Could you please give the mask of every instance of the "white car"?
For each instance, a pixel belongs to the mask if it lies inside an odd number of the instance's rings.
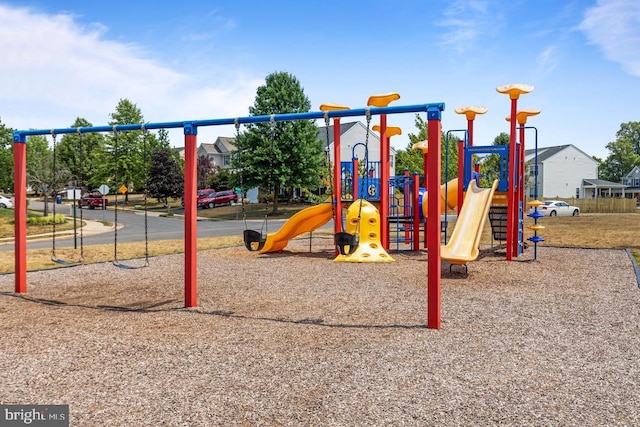
[[[569,204],[563,201],[553,200],[546,200],[542,205],[538,206],[538,212],[546,216],[551,216],[551,217],[560,215],[563,216],[577,216],[580,214],[580,210],[578,207],[569,205]],[[533,207],[530,212],[533,212]]]
[[[12,208],[13,206],[12,200],[2,195],[0,195],[0,208]]]

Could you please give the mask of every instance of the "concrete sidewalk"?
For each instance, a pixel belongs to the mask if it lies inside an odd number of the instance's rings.
[[[85,222],[85,226],[77,229],[78,234],[82,230],[83,236],[92,235],[108,232],[114,230],[114,225],[105,225],[101,222],[97,221],[83,220]],[[32,235],[27,235],[27,240],[30,241],[52,239],[52,232],[49,233],[45,233]],[[68,230],[60,231],[56,231],[56,239],[63,238],[72,237],[74,233],[73,228]],[[0,245],[13,244],[15,240],[14,236],[5,238],[0,238]]]

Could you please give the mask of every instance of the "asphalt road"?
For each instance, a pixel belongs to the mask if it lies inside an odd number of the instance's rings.
[[[178,215],[173,217],[160,217],[156,213],[147,215],[147,232],[149,241],[184,239],[184,221],[180,211],[173,211]],[[126,211],[118,209],[118,224],[117,239],[119,243],[138,242],[145,241],[144,211]],[[198,238],[242,235],[245,223],[241,220],[228,221],[210,220],[199,220],[197,224]],[[105,210],[93,210],[89,209],[75,210],[78,218],[81,213],[84,220],[115,222],[115,210],[112,206]],[[113,243],[115,238],[115,231],[110,232],[83,236],[83,245],[89,245],[106,244]],[[56,238],[56,247],[63,248],[79,245],[80,235],[79,229],[74,243],[73,235]],[[48,248],[52,246],[51,238],[40,240],[28,240],[26,249],[37,249]],[[73,208],[66,204],[56,205],[56,211],[73,217]],[[247,227],[253,229],[260,229],[264,220],[247,220]],[[44,202],[32,201],[28,204],[30,209],[43,211],[44,207]],[[270,220],[269,225],[269,231],[276,231],[285,220]],[[13,244],[0,245],[0,251],[6,251],[15,249]],[[53,207],[50,202],[49,207],[51,213]]]

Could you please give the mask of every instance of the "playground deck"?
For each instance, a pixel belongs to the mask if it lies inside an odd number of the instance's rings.
[[[28,295],[13,294],[14,275],[0,275],[0,403],[70,404],[71,425],[157,426],[266,425],[640,425],[640,293],[632,263],[624,250],[540,248],[535,262],[530,251],[508,264],[502,252],[484,248],[478,261],[469,265],[469,277],[450,273],[443,262],[441,330],[426,330],[426,254],[394,254],[394,263],[360,264],[331,262],[330,241],[314,238],[312,254],[308,252],[308,239],[291,242],[288,252],[261,255],[237,248],[199,252],[199,307],[183,310],[183,256],[175,255],[152,258],[150,268],[125,270],[98,264],[29,273]]]

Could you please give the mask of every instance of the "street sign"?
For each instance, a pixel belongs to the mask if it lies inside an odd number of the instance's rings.
[[[105,184],[102,184],[99,188],[100,193],[104,195],[108,194],[110,190],[109,186]]]
[[[119,189],[119,191],[121,194],[125,194],[128,190],[127,186],[123,184]]]

